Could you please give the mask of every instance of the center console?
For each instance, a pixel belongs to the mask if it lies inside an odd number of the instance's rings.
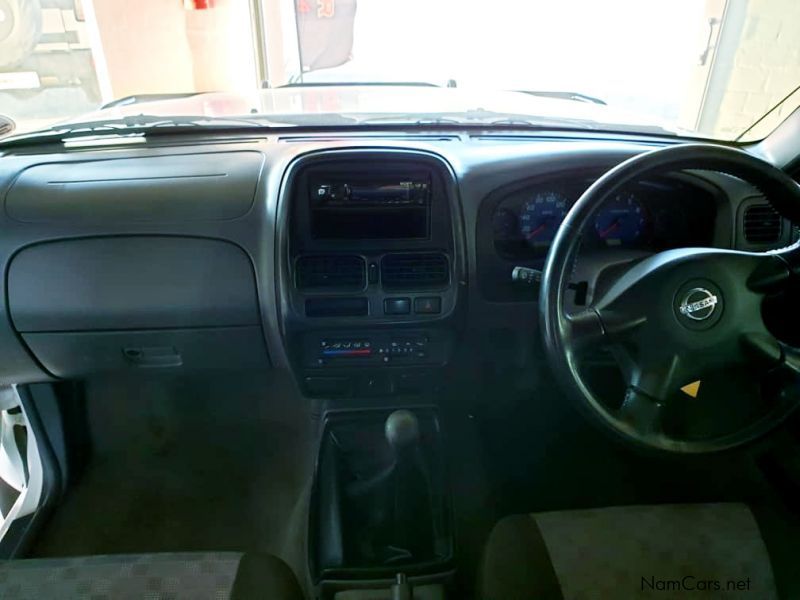
[[[311,499],[309,529],[309,565],[321,598],[372,600],[394,600],[393,587],[404,587],[409,596],[421,600],[444,600],[446,590],[452,579],[453,539],[451,508],[439,425],[435,411],[429,408],[381,410],[329,414],[325,420]]]
[[[285,224],[280,245],[281,284],[279,290],[282,332],[289,361],[305,396],[321,400],[324,410],[309,522],[309,568],[320,598],[347,600],[406,598],[442,600],[452,575],[454,538],[441,434],[434,395],[442,387],[462,326],[465,267],[459,202],[452,170],[440,157],[422,152],[395,150],[341,150],[308,155],[290,169],[278,217]]]
[[[453,351],[460,320],[459,292],[465,279],[460,239],[457,196],[451,170],[441,159],[424,153],[396,151],[341,151],[310,156],[294,167],[290,172],[287,215],[288,222],[281,301],[284,336],[291,364],[306,395],[321,398],[393,396],[417,393],[435,386]]]

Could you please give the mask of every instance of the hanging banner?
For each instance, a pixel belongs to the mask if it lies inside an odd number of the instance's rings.
[[[302,68],[304,72],[338,66],[350,60],[352,52],[354,24],[356,12],[356,0],[295,0],[295,6],[299,49]]]

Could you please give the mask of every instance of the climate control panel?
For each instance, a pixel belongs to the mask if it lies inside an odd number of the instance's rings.
[[[428,363],[430,342],[427,335],[395,335],[391,336],[377,335],[378,336],[353,338],[345,337],[334,337],[319,339],[318,350],[313,359],[313,364],[318,367],[333,366],[346,366],[352,364],[393,364],[399,360],[406,364],[415,362]]]
[[[367,357],[372,355],[373,351],[371,342],[368,340],[322,340],[320,343],[320,354],[322,358],[346,358]]]
[[[398,366],[440,364],[444,362],[447,354],[449,336],[438,330],[397,332],[379,331],[349,335],[338,332],[326,334],[310,334],[306,336],[303,345],[303,365],[308,368],[339,368],[373,366]]]
[[[415,329],[401,331],[381,330],[367,330],[352,332],[339,330],[306,334],[298,351],[302,352],[302,383],[305,392],[314,397],[376,396],[412,393],[433,390],[440,380],[436,375],[447,362],[453,351],[454,337],[452,332],[445,328]]]

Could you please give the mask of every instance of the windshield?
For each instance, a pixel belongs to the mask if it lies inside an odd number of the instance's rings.
[[[488,127],[523,126],[650,133],[748,141],[764,137],[800,104],[800,14],[797,0],[654,0],[461,2],[453,0],[149,0],[0,0],[0,114],[15,121],[17,134],[65,123],[101,123],[139,115],[182,117],[173,124],[160,119],[159,125],[205,125],[215,118],[248,117],[249,124],[310,126],[424,123],[470,123]]]

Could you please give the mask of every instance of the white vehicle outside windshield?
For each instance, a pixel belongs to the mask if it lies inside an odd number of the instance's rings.
[[[496,125],[520,123],[543,126],[660,133],[745,141],[763,137],[798,106],[800,69],[800,3],[795,0],[573,0],[488,2],[444,0],[169,0],[0,0],[0,114],[15,120],[18,134],[66,121],[101,120],[141,114],[227,116],[251,114],[310,116],[299,124],[342,124],[328,117],[356,114],[355,125],[365,122],[430,122],[440,114],[454,121]],[[412,83],[395,93],[375,83]],[[129,99],[108,112],[99,109],[124,97]],[[293,84],[291,92],[257,92]],[[347,91],[335,84],[371,84]],[[192,98],[191,93],[216,92],[213,98]],[[432,93],[417,84],[433,84],[444,89]]]

